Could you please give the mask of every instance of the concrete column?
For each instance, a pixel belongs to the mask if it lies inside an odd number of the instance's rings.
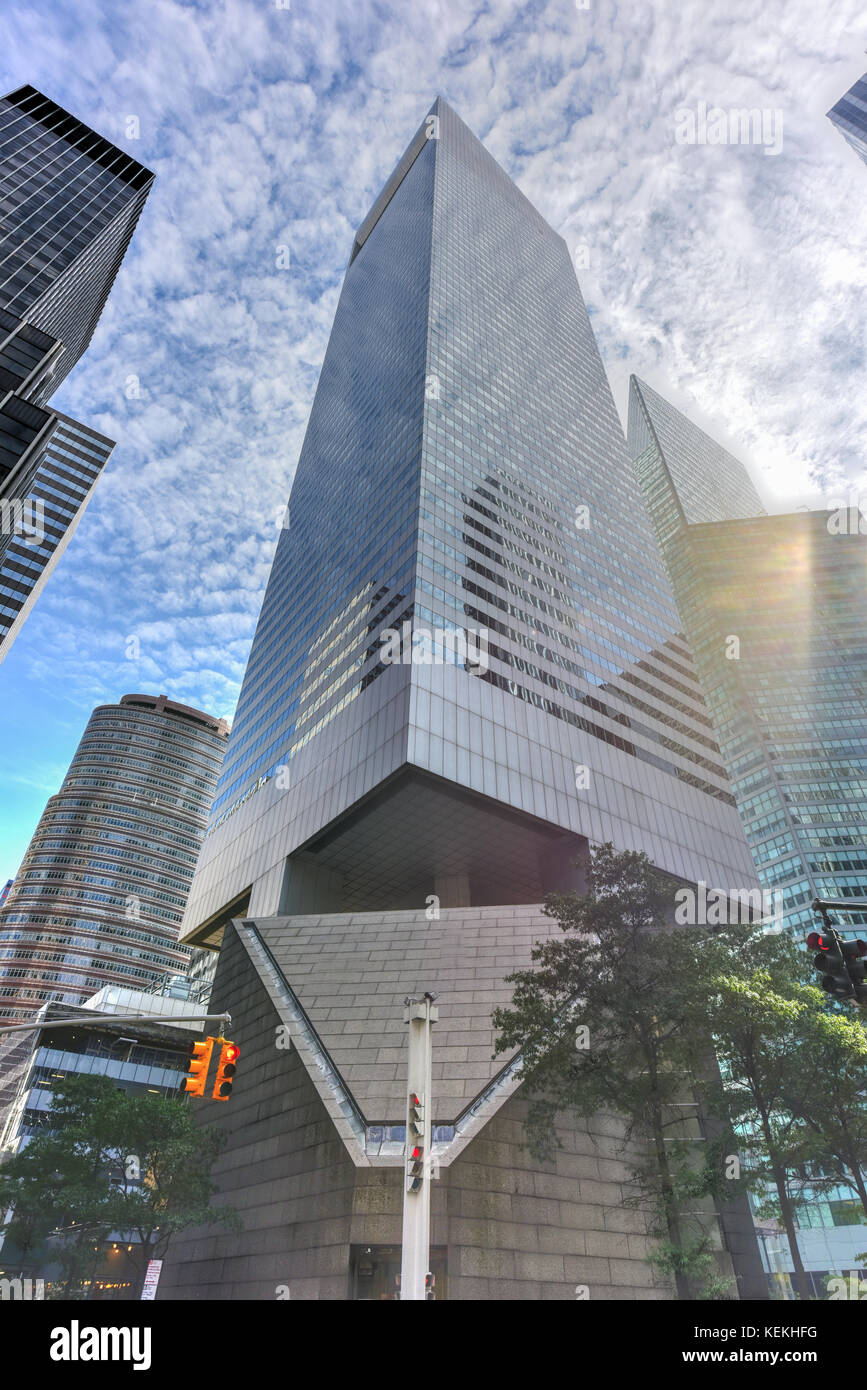
[[[340,912],[344,910],[343,893],[343,875],[336,871],[322,867],[313,862],[299,858],[290,857],[286,860],[276,915],[285,916]]]

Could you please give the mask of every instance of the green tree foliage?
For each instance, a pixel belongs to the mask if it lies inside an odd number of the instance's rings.
[[[786,1104],[786,1098],[798,1084],[800,1061],[797,1050],[798,1021],[802,1005],[785,993],[788,987],[783,963],[795,972],[800,968],[789,942],[778,936],[755,937],[750,943],[749,961],[734,957],[727,968],[716,976],[708,999],[709,1015],[724,1080],[716,1102],[732,1126],[748,1138],[750,1179],[753,1189],[763,1193],[770,1184],[776,1200],[765,1212],[779,1217],[785,1230],[793,1267],[792,1285],[802,1299],[811,1297],[811,1284],[805,1272],[798,1243],[795,1210],[790,1189],[792,1172],[809,1160],[812,1151],[802,1125]]]
[[[793,1284],[802,1299],[811,1297],[811,1283],[804,1270],[797,1239],[797,1215],[793,1195],[841,1184],[854,1188],[867,1210],[864,1172],[867,1165],[867,1032],[862,1021],[806,981],[810,970],[803,953],[784,935],[752,934],[747,951],[732,955],[727,969],[718,973],[709,1000],[709,1015],[724,1076],[721,1102],[730,1123],[756,1140],[750,1147],[750,1183],[754,1190],[772,1189],[774,1196],[762,1209],[782,1221],[794,1269]]]
[[[137,1290],[141,1288],[149,1259],[162,1258],[173,1232],[214,1221],[238,1230],[241,1221],[234,1209],[210,1204],[216,1187],[209,1175],[223,1141],[217,1130],[198,1128],[187,1103],[182,1100],[119,1090],[107,1076],[77,1076],[68,1078],[53,1094],[49,1126],[35,1134],[24,1148],[0,1168],[0,1213],[12,1210],[3,1230],[24,1260],[56,1260],[63,1273],[57,1294],[65,1298],[83,1298],[98,1256],[93,1250],[110,1238],[118,1239],[131,1265]]]
[[[706,931],[669,927],[673,905],[671,888],[644,854],[616,851],[609,843],[592,850],[587,894],[550,894],[545,909],[560,925],[563,935],[535,945],[532,968],[508,977],[514,987],[512,1007],[494,1011],[498,1053],[519,1048],[530,1097],[527,1131],[529,1148],[538,1158],[550,1157],[557,1142],[553,1119],[564,1110],[586,1116],[612,1110],[626,1121],[625,1147],[634,1143],[642,1155],[632,1170],[633,1201],[654,1213],[661,1242],[653,1262],[673,1276],[679,1298],[721,1295],[707,1230],[686,1214],[704,1197],[724,1191],[720,1164],[689,1133],[683,1116],[692,1115],[690,1079],[709,1062],[709,1038],[699,979],[709,966],[711,937]]]
[[[612,1110],[626,1121],[625,1147],[635,1139],[645,1157],[632,1170],[633,1201],[654,1211],[659,1244],[652,1263],[673,1276],[679,1298],[723,1296],[706,1228],[687,1215],[712,1197],[720,1203],[750,1189],[782,1223],[791,1252],[796,1292],[805,1299],[812,1295],[797,1242],[796,1193],[805,1187],[805,1174],[825,1173],[810,1183],[848,1182],[864,1201],[867,1127],[864,1103],[867,1037],[863,1024],[811,985],[807,960],[787,936],[750,924],[703,928],[672,926],[673,890],[644,854],[615,852],[610,843],[591,850],[587,892],[549,895],[545,907],[563,933],[534,947],[532,968],[512,975],[513,1006],[494,1011],[498,1052],[521,1051],[521,1071],[530,1101],[526,1130],[529,1149],[539,1158],[550,1157],[557,1143],[554,1120],[561,1111],[585,1115]],[[683,1118],[698,1097],[703,1102],[702,1143],[688,1133]],[[746,1152],[739,1176],[732,1173],[731,1158]]]
[[[806,1129],[814,1163],[826,1173],[833,1184],[851,1188],[859,1198],[867,1220],[867,1036],[864,1018],[829,1004],[821,989],[806,985],[795,993],[801,1006],[797,1029],[798,1068],[795,1074],[787,1074],[784,1089],[784,1104]]]

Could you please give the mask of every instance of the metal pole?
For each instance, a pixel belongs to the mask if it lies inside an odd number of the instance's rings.
[[[0,1034],[18,1031],[30,1032],[59,1027],[87,1026],[96,1023],[118,1023],[122,1024],[140,1022],[163,1023],[199,1023],[217,1021],[231,1025],[231,1015],[227,1013],[215,1014],[201,1013],[186,1015],[167,1015],[163,1016],[146,1014],[114,1015],[91,1011],[85,1015],[67,1019],[42,1019],[34,1022],[5,1025],[0,1025]]]
[[[438,1017],[438,1011],[433,1005],[434,995],[427,992],[422,1000],[407,999],[403,1018],[409,1024],[406,1120],[406,1140],[404,1174],[402,1253],[400,1300],[425,1301],[425,1277],[429,1269],[432,1106],[431,1080],[432,1072],[432,1042],[431,1027]],[[423,1168],[420,1189],[412,1192],[407,1178],[408,1162],[413,1144],[409,1123],[409,1097],[412,1092],[418,1095],[423,1107]]]

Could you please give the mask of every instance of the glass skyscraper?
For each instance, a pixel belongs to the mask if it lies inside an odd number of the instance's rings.
[[[832,108],[828,113],[829,118],[847,142],[866,163],[867,161],[867,74],[864,74]]]
[[[658,536],[759,876],[764,886],[782,891],[785,923],[801,936],[814,924],[811,900],[867,898],[867,539],[855,509],[767,515],[743,466],[648,385],[631,378],[628,445]],[[854,909],[835,914],[843,930],[864,928],[867,911]]]
[[[196,1116],[227,1136],[216,1179],[227,1203],[237,1194],[249,1218],[246,1232],[202,1241],[199,1231],[180,1234],[159,1298],[273,1298],[274,1270],[296,1299],[394,1299],[399,1282],[406,1133],[406,1002],[429,990],[438,998],[426,1107],[438,1180],[431,1184],[430,1265],[438,1299],[569,1299],[584,1281],[595,1299],[671,1296],[647,1260],[646,1214],[629,1210],[628,1168],[612,1118],[569,1117],[562,1170],[519,1153],[525,1104],[515,1059],[493,1058],[492,1008],[511,998],[510,973],[530,963],[533,944],[560,932],[541,907],[546,889],[582,887],[590,842],[646,851],[677,887],[703,880],[721,889],[760,890],[567,248],[445,101],[436,101],[361,226],[353,245],[187,911],[182,939],[220,948],[210,1005],[230,1011],[246,1080],[229,1107],[205,1102]],[[710,1241],[720,1270],[748,1295],[767,1291],[745,1202],[689,1213]]]
[[[0,663],[72,537],[92,494],[93,487],[114,447],[113,442],[87,426],[55,411],[39,411],[48,424],[42,440],[31,455],[32,473],[17,526],[14,505],[7,504],[9,523],[0,530]]]
[[[78,360],[89,343],[151,187],[154,174],[31,86],[25,86],[0,99],[0,207],[2,211],[2,236],[0,240],[0,307],[58,339],[62,345],[51,381],[52,392]]]
[[[570,858],[591,840],[644,849],[676,878],[750,887],[755,879],[718,750],[567,249],[446,102],[436,101],[355,238],[250,658],[185,924],[196,940],[215,942],[232,913],[402,907],[434,893],[443,904],[535,902],[564,880]],[[398,661],[384,659],[383,634],[408,624],[414,647]],[[462,660],[483,643],[486,661]]]
[[[46,406],[89,343],[153,181],[151,172],[29,85],[0,98],[0,662],[72,534],[114,444],[108,439]]]
[[[179,926],[226,744],[228,725],[198,710],[160,697],[133,694],[94,710],[60,790],[49,800],[0,912],[0,1018],[26,1020],[48,1002],[78,1005],[110,983],[146,991],[187,970],[191,952],[178,945]]]

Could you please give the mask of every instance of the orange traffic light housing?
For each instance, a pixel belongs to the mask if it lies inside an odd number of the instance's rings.
[[[190,1045],[188,1074],[182,1079],[179,1089],[182,1094],[200,1096],[204,1095],[208,1072],[215,1039],[209,1038],[195,1041]]]
[[[234,1042],[223,1042],[221,1049],[212,1097],[216,1101],[226,1101],[231,1097],[232,1085],[240,1050]]]

